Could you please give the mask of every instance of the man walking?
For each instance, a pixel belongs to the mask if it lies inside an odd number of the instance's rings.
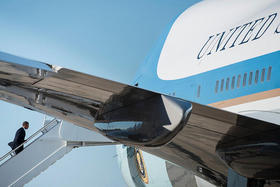
[[[20,145],[25,141],[25,137],[26,133],[25,134],[25,129],[28,129],[29,127],[29,122],[25,121],[24,121],[21,128],[18,129],[15,135],[13,142],[10,142],[8,145],[13,149],[17,148]],[[17,154],[23,150],[23,146],[22,146],[16,150],[15,153]]]

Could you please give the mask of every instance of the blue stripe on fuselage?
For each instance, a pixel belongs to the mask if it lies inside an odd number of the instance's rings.
[[[167,37],[173,25],[177,19],[182,13],[181,11],[177,16],[175,16],[173,20],[167,25],[165,29],[159,37],[159,38],[157,41],[157,42],[153,48],[139,67],[139,68],[134,79],[133,84],[135,84],[141,81],[143,75],[145,75],[145,76],[151,72],[147,72],[150,71],[149,67],[154,66],[152,67],[156,69],[157,64],[161,52]],[[195,4],[196,4],[202,1],[200,0],[190,0],[192,1],[187,1],[185,5],[184,5],[186,9],[184,10],[183,11],[183,12]]]
[[[209,104],[234,98],[275,89],[280,87],[280,76],[277,75],[280,73],[280,51],[270,53],[265,55],[250,59],[220,68],[206,72],[181,79],[175,80],[162,80],[157,77],[157,63],[152,63],[159,57],[159,53],[151,57],[145,67],[141,77],[137,80],[139,87],[161,93],[170,95],[174,95],[179,98],[196,102],[203,104]],[[240,88],[236,88],[238,75],[241,75],[241,79]],[[270,80],[267,80],[267,74],[270,66],[272,67],[271,76]],[[263,82],[261,82],[262,68],[265,68],[265,78]],[[225,90],[226,78],[230,79],[229,89]],[[253,72],[252,81],[251,85],[248,84],[249,76],[250,72]],[[255,76],[256,70],[259,70],[258,82],[255,84]],[[243,78],[245,72],[247,75],[246,86],[243,86]],[[224,88],[222,92],[220,90],[221,80],[224,79]],[[219,80],[219,89],[217,93],[215,91],[216,81]],[[234,89],[231,88],[232,80],[233,75],[235,78],[235,82]],[[200,84],[200,97],[197,97],[197,91]]]

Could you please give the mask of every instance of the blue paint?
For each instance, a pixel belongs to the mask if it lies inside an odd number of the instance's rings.
[[[158,40],[153,49],[146,57],[145,59],[140,66],[139,70],[136,73],[135,79],[134,79],[133,83],[134,85],[138,83],[143,80],[143,76],[148,76],[144,78],[153,80],[154,79],[158,79],[158,77],[154,75],[151,71],[152,69],[152,72],[156,72],[157,67],[157,63],[159,59],[160,55],[161,52],[167,37],[173,25],[177,19],[185,10],[185,9],[176,16],[175,16],[173,20],[167,25],[165,29],[160,36]],[[201,1],[201,0],[192,1],[188,2],[190,4],[186,7],[188,8],[197,3]]]
[[[142,76],[137,80],[139,87],[164,94],[170,95],[187,100],[204,104],[208,104],[243,96],[270,90],[275,89],[280,87],[280,82],[277,74],[280,72],[280,50],[272,53],[250,59],[220,68],[206,72],[181,79],[175,80],[162,80],[157,77],[157,62],[153,63],[160,54],[156,54],[150,58],[148,63],[146,64],[145,71],[142,71]],[[225,90],[226,77],[230,78],[229,90]],[[267,75],[269,66],[272,67],[271,77],[269,81],[267,79]],[[265,68],[265,78],[264,82],[261,82],[261,73],[263,68]],[[247,81],[246,86],[243,87],[243,77],[244,73],[247,73]],[[259,71],[258,84],[255,83],[255,73],[257,69]],[[249,72],[253,72],[252,81],[251,85],[248,84],[249,76]],[[237,88],[237,80],[239,73],[241,76],[240,88]],[[235,76],[235,84],[234,89],[231,89],[232,77]],[[224,89],[221,93],[220,88],[222,78],[224,81]],[[216,94],[215,89],[217,79],[219,82],[219,90]],[[200,97],[197,97],[197,89],[200,84]]]

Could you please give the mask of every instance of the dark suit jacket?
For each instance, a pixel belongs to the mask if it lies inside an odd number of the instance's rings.
[[[21,144],[25,141],[25,135],[26,135],[25,131],[23,127],[22,127],[18,129],[15,135],[13,143],[14,143],[13,148],[13,149],[20,145]]]
[[[15,135],[14,140],[13,142],[9,142],[8,145],[13,149],[14,149],[20,145],[26,140],[24,140],[25,138],[25,131],[23,127],[22,127],[18,129]],[[23,146],[22,146],[14,152],[16,153],[17,154],[23,150]]]

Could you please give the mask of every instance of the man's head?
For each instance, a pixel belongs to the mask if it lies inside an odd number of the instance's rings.
[[[24,129],[28,129],[29,127],[29,123],[30,122],[24,121],[22,125]]]

